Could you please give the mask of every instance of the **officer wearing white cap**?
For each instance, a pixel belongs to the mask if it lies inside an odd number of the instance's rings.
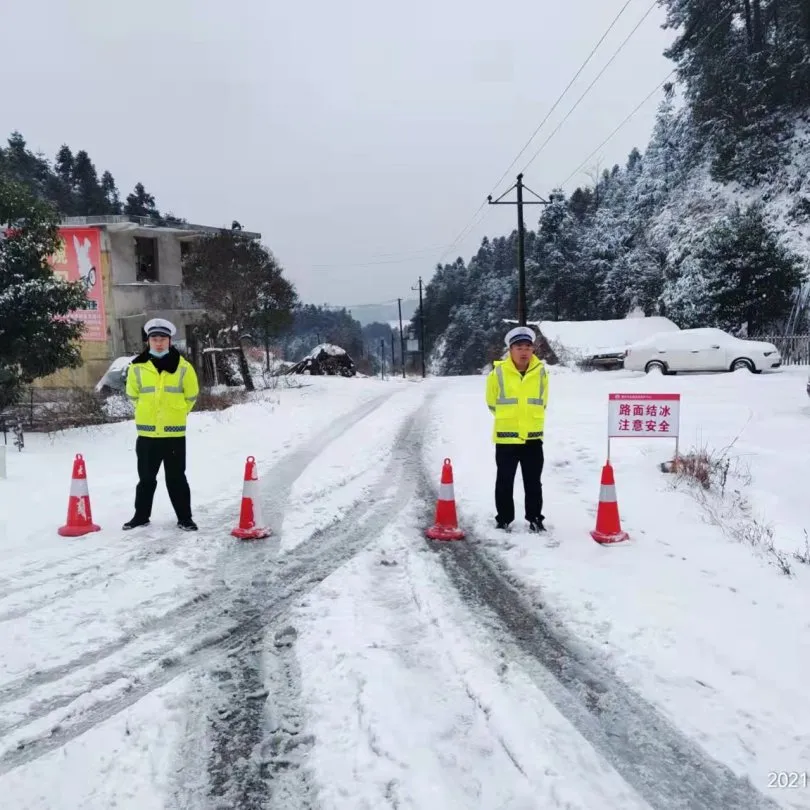
[[[508,353],[506,360],[496,361],[487,379],[486,394],[487,405],[494,416],[493,439],[495,443],[497,472],[495,489],[496,523],[498,528],[508,530],[515,517],[513,493],[515,475],[519,464],[521,468],[525,498],[525,516],[531,532],[545,532],[543,511],[542,476],[544,461],[543,445],[545,414],[548,398],[548,377],[545,365],[534,353],[535,333],[528,326],[519,326],[510,330],[504,338]]]
[[[136,447],[139,481],[136,489],[134,517],[122,526],[126,530],[149,525],[158,472],[163,464],[167,490],[178,521],[178,528],[194,532],[198,528],[192,517],[190,490],[185,473],[186,461],[186,417],[193,408],[199,392],[198,380],[194,368],[170,342],[177,330],[173,323],[161,318],[153,318],[143,327],[148,349],[133,359],[128,369],[126,391],[135,406],[135,420],[137,432]]]

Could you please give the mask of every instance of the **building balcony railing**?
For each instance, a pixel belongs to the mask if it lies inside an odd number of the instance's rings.
[[[183,220],[175,218],[159,218],[128,215],[94,215],[92,216],[82,216],[64,217],[61,221],[61,227],[80,227],[103,226],[112,230],[131,227],[169,231],[194,235],[216,234],[226,232],[233,229],[188,223]],[[252,239],[261,239],[261,233],[240,230],[239,234],[244,237]]]
[[[185,286],[146,282],[136,283],[113,284],[112,289],[116,313],[121,317],[138,314],[150,311],[199,311],[204,309]]]

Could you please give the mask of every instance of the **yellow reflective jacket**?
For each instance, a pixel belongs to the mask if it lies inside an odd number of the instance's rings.
[[[495,361],[494,366],[487,379],[486,396],[487,405],[494,416],[493,439],[496,444],[524,444],[527,440],[544,439],[545,410],[548,400],[548,377],[545,364],[533,355],[524,376],[519,372],[510,358],[502,361]]]
[[[168,357],[161,364],[165,369],[160,372],[147,351],[133,359],[128,369],[126,388],[127,397],[135,404],[135,422],[138,435],[151,438],[185,437],[187,415],[193,408],[199,392],[198,380],[194,367],[172,346]]]

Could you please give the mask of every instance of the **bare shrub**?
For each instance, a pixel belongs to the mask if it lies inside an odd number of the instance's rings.
[[[55,433],[65,430],[79,428],[88,428],[128,420],[132,415],[120,407],[112,408],[108,407],[108,398],[91,390],[77,387],[63,391],[57,400],[41,403],[34,410],[33,423],[29,429],[49,433]]]
[[[808,536],[807,530],[804,531],[805,537],[805,544],[803,549],[795,551],[793,555],[795,560],[801,564],[810,565],[810,539]]]
[[[214,391],[210,389],[201,389],[199,393],[195,406],[195,410],[200,412],[221,411],[228,409],[234,405],[244,403],[251,400],[248,394],[243,388],[229,388],[222,391]]]
[[[265,370],[262,376],[264,390],[273,391],[281,389],[296,389],[304,387],[299,377],[292,375],[288,375],[282,372],[277,373],[269,372]]]
[[[727,485],[731,466],[731,459],[722,451],[711,451],[706,448],[701,448],[679,456],[669,464],[665,471],[674,473],[680,481],[685,481],[698,486],[705,490],[714,489],[724,494]]]
[[[752,483],[750,468],[740,458],[730,453],[736,439],[722,450],[713,450],[705,446],[695,449],[662,466],[663,471],[674,473],[676,485],[686,485],[689,491],[701,507],[707,522],[717,527],[728,537],[763,553],[786,576],[793,575],[789,555],[774,546],[774,528],[758,518],[754,513],[749,501],[741,491]]]

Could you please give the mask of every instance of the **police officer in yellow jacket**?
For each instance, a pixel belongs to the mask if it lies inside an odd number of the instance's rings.
[[[548,400],[548,377],[545,365],[534,353],[535,333],[527,326],[518,326],[507,333],[504,340],[509,351],[508,359],[494,362],[494,369],[487,377],[486,398],[487,404],[494,417],[493,437],[496,447],[496,460],[497,470],[495,494],[497,528],[508,530],[515,517],[513,494],[514,479],[519,464],[521,468],[525,495],[525,516],[531,532],[544,532],[543,500],[541,479],[544,462],[543,448],[545,413]]]
[[[194,406],[199,390],[197,375],[193,367],[170,342],[176,331],[175,325],[164,319],[154,318],[144,326],[148,349],[133,359],[128,369],[126,388],[127,396],[135,404],[136,448],[139,481],[136,488],[134,517],[122,526],[125,531],[149,524],[158,473],[163,463],[167,490],[178,520],[177,527],[187,531],[196,531],[198,527],[192,518],[190,489],[186,477],[186,418]]]

